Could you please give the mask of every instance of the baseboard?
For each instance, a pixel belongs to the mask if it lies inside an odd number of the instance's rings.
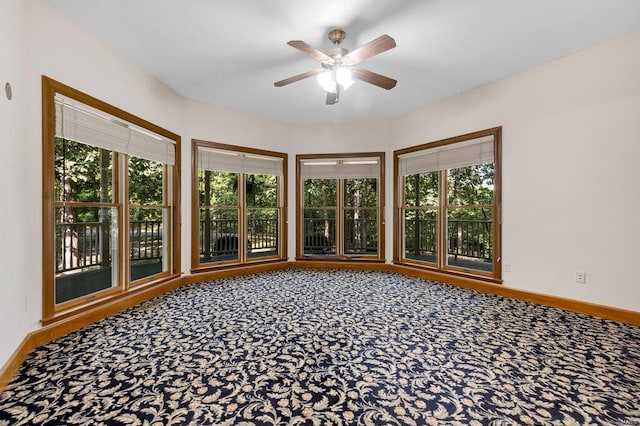
[[[29,333],[0,370],[0,394],[11,380],[26,357],[35,348],[74,331],[186,284],[271,271],[297,268],[312,269],[343,269],[384,271],[436,281],[479,291],[598,317],[640,326],[640,312],[627,310],[554,296],[535,293],[511,288],[466,277],[450,275],[408,266],[382,263],[347,261],[322,262],[298,260],[299,261],[278,262],[227,268],[183,276],[155,286],[147,288],[123,298],[64,319]]]
[[[0,370],[0,394],[10,382],[26,357],[34,348],[30,332],[23,340],[18,347]]]
[[[225,278],[253,274],[274,271],[278,270],[289,269],[294,262],[282,261],[276,261],[274,262],[267,262],[238,266],[214,269],[206,271],[200,271],[182,277],[182,284],[189,284],[208,281]]]
[[[47,325],[28,334],[0,371],[0,393],[6,386],[11,380],[26,357],[31,351],[38,347],[81,328],[134,306],[159,295],[181,286],[183,279],[180,277],[155,286],[147,287],[132,294],[108,303],[60,320],[55,323]]]
[[[640,312],[628,310],[555,296],[537,293],[511,288],[506,286],[469,278],[441,273],[403,265],[387,265],[390,271],[410,276],[436,281],[483,292],[502,296],[579,313],[638,326],[640,325]]]

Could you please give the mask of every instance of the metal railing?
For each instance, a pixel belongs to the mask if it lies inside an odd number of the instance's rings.
[[[344,222],[344,254],[371,254],[377,252],[378,239],[377,230],[377,219],[346,219]],[[335,219],[304,218],[304,254],[336,254],[335,241]]]
[[[447,254],[455,257],[459,256],[491,261],[493,257],[493,222],[489,220],[449,220],[447,232]],[[423,219],[419,220],[405,220],[405,249],[415,255],[430,254],[435,253],[437,241],[436,230],[436,220],[430,219]]]
[[[56,232],[55,238],[56,256],[56,273],[64,272],[88,267],[101,265],[103,256],[101,242],[102,241],[101,234],[102,224],[99,222],[84,222],[82,223],[64,223],[56,224],[55,228]]]
[[[336,254],[335,243],[335,219],[326,219],[304,218],[304,254]]]
[[[237,219],[213,219],[208,221],[200,220],[199,239],[200,255],[207,257],[212,257],[230,255],[234,255],[238,253],[238,223]],[[249,218],[247,225],[247,246],[249,252],[274,251],[278,250],[278,219],[261,219]]]
[[[110,265],[111,251],[110,225],[99,222],[92,222],[70,223],[57,223],[55,240],[56,254],[55,272],[59,273],[91,267],[105,267]],[[162,221],[130,221],[130,238],[129,257],[131,261],[161,259],[163,255],[163,226]]]
[[[129,250],[130,260],[138,260],[161,259],[163,254],[163,221],[130,221],[130,245]]]

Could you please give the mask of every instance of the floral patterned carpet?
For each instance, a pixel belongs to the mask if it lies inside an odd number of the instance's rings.
[[[293,270],[260,274],[186,286],[52,342],[31,353],[12,382],[0,396],[0,425],[48,424],[225,425],[375,425],[456,424],[464,425],[507,424],[640,424],[640,328],[395,274],[365,271]]]

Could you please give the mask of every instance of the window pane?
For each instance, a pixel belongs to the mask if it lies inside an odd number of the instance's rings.
[[[238,183],[239,177],[237,173],[211,171],[207,170],[199,170],[199,202],[201,206],[238,206]]]
[[[200,208],[199,244],[200,250],[200,263],[205,263],[234,260],[238,260],[239,256],[238,243],[238,235],[239,213],[238,209],[228,209]]]
[[[404,216],[404,258],[433,263],[437,263],[437,214],[436,210],[428,210],[406,209]]]
[[[117,273],[118,239],[117,208],[105,207],[56,207],[55,212],[55,304],[60,303],[116,286],[118,281]]]
[[[167,233],[169,228],[168,224],[169,210],[166,208],[132,208],[130,211],[129,250],[130,266],[130,277],[132,281],[159,273],[168,270],[168,259],[165,241],[169,241]]]
[[[377,179],[373,178],[359,178],[357,179],[348,179],[344,180],[344,203],[345,207],[377,207]]]
[[[462,206],[469,205],[492,205],[494,201],[494,163],[483,164],[448,170],[448,199],[449,205],[458,205]]]
[[[337,200],[337,180],[333,179],[306,179],[304,182],[304,207],[332,207],[336,206]]]
[[[278,210],[274,208],[249,208],[247,211],[247,237],[248,241],[247,250],[247,256],[250,258],[269,256],[276,256],[278,253]]]
[[[344,228],[344,254],[352,254],[376,255],[378,251],[378,243],[377,210],[375,209],[353,209],[345,211]]]
[[[335,244],[336,238],[336,229],[335,225],[336,213],[336,209],[304,209],[304,255],[311,254],[336,255],[336,249]]]
[[[76,142],[55,138],[55,201],[101,202],[111,203],[113,199],[113,152]]]
[[[457,209],[448,209],[447,215],[448,239],[447,244],[448,250],[447,265],[489,272],[493,270],[493,252],[492,229],[493,225],[491,209],[483,208],[459,208]]]
[[[246,176],[246,205],[254,207],[277,207],[277,190],[278,188],[276,176],[264,175],[258,175],[250,174]]]
[[[134,205],[160,205],[164,204],[163,187],[164,189],[164,165],[159,162],[133,157],[129,157],[129,202]]]
[[[404,177],[404,185],[405,205],[408,207],[438,206],[438,172],[421,173]]]

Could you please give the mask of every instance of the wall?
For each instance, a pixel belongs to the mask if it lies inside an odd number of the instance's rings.
[[[503,263],[510,265],[512,271],[503,273],[504,285],[525,290],[640,311],[640,272],[635,266],[640,230],[637,219],[640,208],[640,168],[635,164],[640,155],[640,55],[640,32],[638,32],[448,99],[393,120],[394,147],[400,148],[499,125],[503,127]],[[586,271],[586,284],[576,284],[575,271]]]
[[[128,59],[117,53],[75,23],[58,12],[55,8],[40,0],[23,0],[27,5],[27,25],[28,31],[25,35],[29,61],[26,74],[28,93],[26,116],[27,127],[24,147],[30,154],[31,161],[28,165],[29,178],[24,181],[17,197],[22,206],[21,213],[29,224],[30,233],[26,243],[29,248],[28,260],[33,266],[25,268],[27,303],[24,321],[29,332],[39,327],[42,314],[42,231],[41,134],[41,76],[45,75],[134,114],[178,134],[182,133],[182,97],[132,64]],[[26,333],[22,332],[19,337],[23,338]]]
[[[25,195],[26,191],[23,185],[35,180],[30,173],[33,168],[28,160],[32,154],[27,142],[28,119],[26,115],[29,86],[26,77],[28,63],[26,35],[27,21],[27,12],[26,3],[22,0],[3,0],[2,9],[9,19],[4,19],[0,29],[0,51],[2,55],[0,62],[0,125],[3,135],[0,145],[0,195],[2,202],[0,217],[3,225],[0,249],[0,268],[2,275],[0,282],[0,365],[13,353],[29,330],[30,325],[34,320],[27,315],[27,304],[34,301],[26,299],[30,281],[35,277],[29,272],[37,268],[37,260],[32,257],[34,250],[29,244],[33,239],[29,210],[34,209],[39,210],[38,203]],[[9,81],[13,90],[13,96],[11,102],[6,98],[4,86]]]
[[[183,160],[183,170],[182,188],[183,194],[182,205],[183,217],[182,221],[183,237],[182,241],[183,271],[189,271],[191,267],[191,201],[190,197],[191,189],[191,139],[197,139],[207,141],[274,151],[288,153],[288,142],[290,138],[290,130],[287,124],[257,117],[224,108],[193,100],[185,100],[184,109]],[[291,167],[292,159],[289,155],[289,164]]]
[[[296,184],[295,180],[296,172],[295,158],[297,154],[353,153],[364,152],[385,152],[386,173],[387,177],[391,177],[392,157],[390,124],[389,120],[379,120],[362,122],[291,125],[291,140],[289,149],[290,161],[289,176],[293,177],[290,181],[288,196],[289,200],[289,233],[288,246],[290,259],[294,259],[296,244],[295,225]],[[387,201],[387,207],[385,211],[385,219],[390,225],[392,217],[392,208]],[[386,258],[391,260],[391,241],[387,236]]]

